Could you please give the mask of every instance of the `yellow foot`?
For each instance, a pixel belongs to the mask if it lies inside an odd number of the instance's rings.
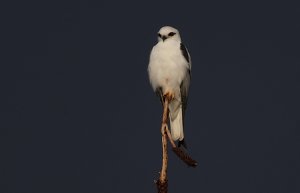
[[[170,102],[175,98],[175,94],[172,92],[168,92],[164,94],[164,98],[168,100]]]

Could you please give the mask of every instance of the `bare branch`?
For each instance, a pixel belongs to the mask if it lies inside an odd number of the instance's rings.
[[[158,193],[167,193],[168,191],[167,169],[168,162],[167,145],[167,135],[166,131],[168,126],[167,124],[168,118],[168,104],[169,102],[168,97],[166,97],[164,103],[164,108],[163,113],[161,130],[162,136],[162,166],[159,179],[156,183],[158,189]]]
[[[177,147],[176,146],[171,136],[171,134],[168,128],[168,106],[169,102],[173,99],[172,95],[165,95],[164,98],[164,105],[163,112],[161,129],[162,139],[162,166],[159,179],[156,182],[158,193],[167,193],[168,191],[167,166],[168,168],[168,156],[167,145],[168,139],[171,144],[173,152],[183,161],[189,166],[193,167],[197,167],[197,162],[194,160],[187,154],[181,149]]]

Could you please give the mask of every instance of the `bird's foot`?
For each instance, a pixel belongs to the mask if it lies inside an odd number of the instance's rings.
[[[175,97],[175,96],[174,92],[166,92],[164,95],[164,99],[168,100],[170,103]]]

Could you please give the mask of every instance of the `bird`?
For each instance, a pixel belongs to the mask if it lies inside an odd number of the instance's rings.
[[[160,97],[160,100],[163,104],[165,96],[171,96],[171,100],[168,106],[169,112],[169,118],[171,130],[171,135],[173,140],[178,142],[178,147],[182,146],[186,148],[186,143],[184,139],[184,119],[187,102],[191,76],[191,57],[185,45],[181,42],[181,38],[179,32],[176,28],[169,26],[163,26],[158,32],[158,39],[157,44],[153,46],[150,55],[148,67],[148,74],[150,83],[155,93]]]

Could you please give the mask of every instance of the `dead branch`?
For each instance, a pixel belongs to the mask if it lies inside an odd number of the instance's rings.
[[[198,166],[197,165],[197,162],[193,159],[185,152],[180,148],[176,147],[176,146],[171,136],[171,134],[168,128],[169,127],[165,127],[165,130],[167,134],[169,141],[171,144],[173,152],[185,163],[189,166],[194,167]]]
[[[168,191],[168,183],[167,174],[168,160],[167,143],[168,139],[171,144],[173,152],[184,162],[189,166],[196,167],[198,163],[194,160],[186,153],[181,149],[177,147],[176,146],[171,136],[171,134],[168,128],[168,105],[171,100],[172,97],[171,97],[167,95],[164,98],[164,105],[163,112],[161,129],[162,137],[162,166],[159,179],[156,182],[158,193],[167,193]]]
[[[162,166],[159,179],[156,183],[158,191],[158,193],[167,193],[168,191],[167,169],[168,162],[167,145],[167,139],[166,128],[168,127],[167,123],[168,119],[168,104],[169,102],[167,97],[166,97],[164,102],[164,106],[163,113],[161,130],[162,136]]]
[[[189,166],[194,167],[196,167],[197,166],[197,162],[194,160],[186,153],[180,148],[176,147],[173,147],[172,149],[175,154],[185,163]]]

